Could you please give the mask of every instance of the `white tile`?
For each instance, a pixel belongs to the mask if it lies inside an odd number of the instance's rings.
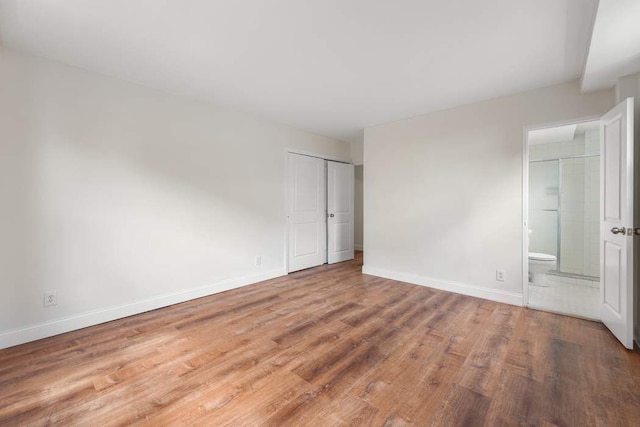
[[[570,160],[573,162],[574,168],[579,168],[580,170],[580,172],[584,173],[585,163],[585,159],[583,158],[578,158]]]
[[[560,145],[560,155],[565,156],[569,156],[573,154],[573,142],[571,141],[567,141],[565,142],[561,142]]]
[[[599,320],[599,289],[595,286],[582,286],[575,284],[549,282],[549,287],[529,286],[529,305],[540,308],[563,313],[581,316]]]

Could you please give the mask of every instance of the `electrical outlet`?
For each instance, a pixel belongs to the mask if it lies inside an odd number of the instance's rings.
[[[45,307],[53,306],[57,305],[58,298],[57,295],[57,291],[46,291],[48,292],[44,292],[43,305]]]
[[[499,281],[504,282],[505,280],[505,271],[500,269],[497,269],[496,272],[496,281]]]
[[[261,256],[256,256],[255,259],[255,266],[261,266]]]

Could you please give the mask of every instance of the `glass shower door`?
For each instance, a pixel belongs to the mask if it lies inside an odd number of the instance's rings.
[[[531,161],[529,166],[529,251],[548,254],[558,257],[559,237],[558,229],[559,223],[558,213],[559,201],[559,160],[546,160],[542,161]]]

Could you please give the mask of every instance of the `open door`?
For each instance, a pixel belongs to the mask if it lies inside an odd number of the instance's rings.
[[[633,117],[633,98],[628,98],[602,117],[601,132],[601,224],[600,228],[601,236],[600,256],[601,274],[601,320],[626,348],[633,349],[633,245],[634,227],[633,222],[634,142]]]
[[[327,200],[328,264],[354,259],[354,166],[350,164],[328,161],[327,166]]]
[[[288,158],[289,183],[288,212],[288,271],[292,272],[324,264],[326,260],[326,193],[325,160],[319,158],[289,153]]]

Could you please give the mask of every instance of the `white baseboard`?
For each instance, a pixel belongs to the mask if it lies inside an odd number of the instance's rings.
[[[369,266],[363,266],[363,273],[376,276],[442,290],[485,299],[518,306],[523,306],[523,295],[521,294],[457,282],[434,279],[417,275],[392,271]]]
[[[359,251],[363,251],[363,245],[361,244],[354,244],[354,249]]]
[[[179,303],[233,289],[278,277],[286,275],[286,271],[283,267],[258,274],[223,280],[212,284],[137,301],[117,306],[114,306],[70,316],[6,331],[0,333],[0,349],[9,347],[44,338],[87,327]]]

